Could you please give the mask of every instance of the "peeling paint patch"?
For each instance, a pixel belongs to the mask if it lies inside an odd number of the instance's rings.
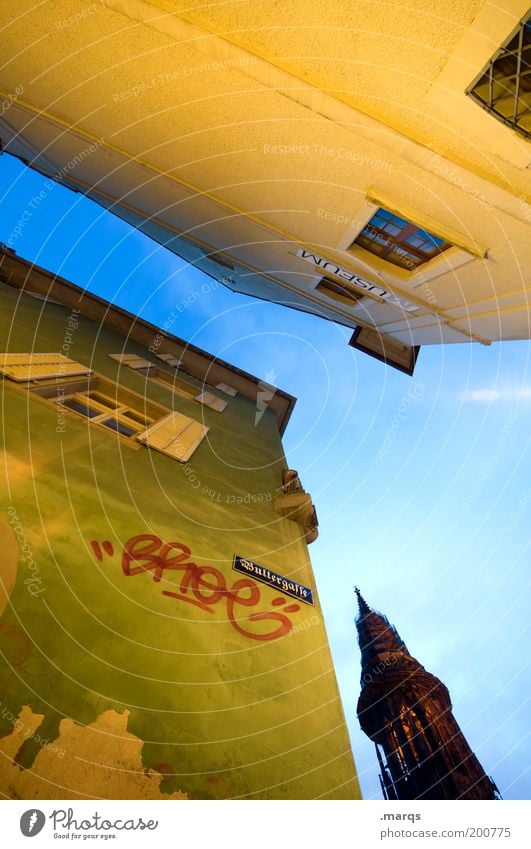
[[[187,793],[180,791],[170,794],[161,793],[160,786],[166,771],[145,770],[142,763],[143,741],[126,730],[130,714],[126,709],[122,714],[110,709],[100,714],[95,722],[87,726],[80,726],[70,719],[62,719],[58,739],[43,744],[30,770],[21,768],[16,763],[17,756],[28,739],[28,733],[34,735],[43,718],[41,714],[35,714],[25,705],[20,712],[12,733],[0,740],[0,760],[4,791],[12,798],[41,799],[69,799],[92,798],[121,799],[188,799]]]

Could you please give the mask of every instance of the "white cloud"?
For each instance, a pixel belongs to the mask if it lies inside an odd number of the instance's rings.
[[[469,390],[461,392],[458,397],[461,400],[465,401],[488,402],[492,402],[501,398],[501,394],[499,391],[490,389],[480,389],[476,390]]]
[[[491,403],[497,401],[515,401],[531,398],[531,387],[520,387],[518,388],[509,388],[501,390],[491,389],[486,389],[465,390],[458,394],[458,399],[467,402],[476,402]]]

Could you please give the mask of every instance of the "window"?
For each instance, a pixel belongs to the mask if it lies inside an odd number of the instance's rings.
[[[213,389],[218,389],[233,398],[239,393],[231,386],[229,386],[225,383],[218,383],[214,384],[209,382],[206,377],[200,378],[195,376],[192,372],[188,371],[185,365],[178,358],[173,356],[170,354],[157,354],[156,356],[165,363],[181,372],[183,372],[196,380],[200,380],[203,385],[209,386]]]
[[[148,361],[134,355],[124,354],[110,354],[109,356],[139,373],[143,373],[146,377],[167,388],[179,395],[202,404],[219,413],[223,412],[228,403],[210,392],[198,392],[197,388],[174,374],[169,373],[159,368]],[[169,365],[174,366],[178,364],[178,360],[170,355],[156,355]]]
[[[364,292],[351,286],[346,282],[341,283],[337,281],[328,278],[324,278],[315,286],[315,291],[322,293],[327,297],[347,305],[351,305],[358,302],[365,294]]]
[[[526,138],[531,138],[531,15],[528,14],[526,19],[520,23],[516,32],[503,44],[467,91],[466,93],[495,117],[511,127]]]
[[[198,402],[220,413],[226,408],[227,403],[210,392],[198,392],[197,388],[182,379],[159,368],[147,360],[130,354],[109,354],[110,357],[144,375],[150,379],[181,396]],[[161,359],[171,365],[178,360],[167,355],[160,355]]]
[[[207,427],[179,413],[174,412],[154,425],[136,438],[149,447],[154,449],[181,462],[186,462],[193,453],[208,431]]]
[[[0,354],[0,373],[12,380],[22,382],[87,374],[91,374],[92,370],[86,366],[82,365],[59,353],[41,354],[33,354],[23,353],[7,354]]]
[[[212,254],[205,254],[203,258],[215,263],[220,266],[231,271],[234,271],[234,265],[228,261],[220,254],[210,253]]]
[[[381,207],[380,207],[365,226],[351,246],[358,245],[373,254],[399,267],[412,271],[440,254],[451,247],[450,243]]]
[[[349,345],[409,375],[413,374],[420,349],[420,346],[410,346],[402,344],[388,334],[382,332],[376,328],[358,326],[349,342]]]
[[[19,384],[25,383],[28,391],[77,416],[84,418],[94,425],[145,445],[182,462],[187,461],[209,431],[208,427],[178,412],[172,412],[156,403],[96,374],[86,367],[58,354],[0,354],[0,373]]]
[[[148,360],[129,354],[109,354],[109,358],[113,359],[162,385],[166,388],[170,387],[177,394],[189,399],[197,399],[197,389],[186,382],[166,372],[154,365]]]
[[[121,364],[127,365],[129,368],[137,370],[144,370],[149,368],[153,365],[149,361],[145,359],[132,354],[109,354],[109,357],[117,361]]]
[[[236,396],[237,392],[234,388],[226,384],[222,383],[219,383],[214,387],[232,397]]]
[[[141,432],[154,423],[155,417],[147,415],[141,401],[136,405],[129,400],[122,397],[119,390],[113,393],[113,387],[101,379],[97,378],[80,386],[64,384],[59,393],[57,387],[53,387],[56,397],[55,402],[63,407],[89,419],[94,423],[114,431],[126,437],[132,437]],[[43,397],[50,397],[42,390],[35,391]]]

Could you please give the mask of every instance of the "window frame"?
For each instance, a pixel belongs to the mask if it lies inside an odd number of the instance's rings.
[[[525,103],[520,91],[523,75],[531,81],[531,9],[499,47],[465,91],[466,95],[490,115],[529,141],[531,140],[531,96],[529,91],[525,92],[529,98],[529,104]],[[505,60],[509,63],[514,59],[517,67],[512,69],[514,73],[507,73],[501,69],[501,76],[494,77],[496,66]],[[496,109],[496,103],[506,99],[513,100],[512,118]],[[522,73],[523,55],[526,50],[530,61],[526,62],[527,69]],[[519,122],[524,116],[528,117],[530,129],[526,129]],[[488,85],[487,99],[478,92]],[[528,30],[530,41],[524,45],[526,30]],[[501,90],[499,95],[495,97],[495,86],[499,86]],[[520,116],[519,111],[520,101],[525,107]],[[518,38],[518,45],[513,44]]]
[[[223,413],[228,403],[211,392],[199,389],[181,377],[177,368],[170,365],[174,370],[174,374],[145,359],[131,355],[109,354],[108,356],[137,373],[144,375],[146,379],[152,380],[160,386],[188,400],[194,401],[219,413]],[[169,361],[160,357],[164,363]]]
[[[348,307],[358,306],[360,301],[366,297],[366,292],[362,289],[354,287],[346,280],[335,280],[324,275],[315,286],[314,291],[336,303],[340,303]]]
[[[80,424],[83,419],[86,424],[117,439],[135,449],[145,446],[182,463],[186,462],[199,446],[210,430],[205,424],[179,411],[170,409],[104,375],[68,358],[69,363],[79,367],[82,373],[75,375],[60,372],[61,361],[55,361],[58,367],[54,375],[22,379],[8,375],[9,365],[0,374],[0,382],[48,407],[52,406]],[[176,443],[176,449],[166,450],[156,443],[151,435],[170,428],[169,442]],[[64,400],[73,400],[95,411],[96,415],[90,416],[65,404]],[[32,354],[0,354],[0,362],[17,357],[31,361]],[[127,434],[105,423],[111,418],[133,431]],[[187,440],[182,437],[186,431],[193,436]],[[90,398],[90,392],[99,397]],[[135,422],[135,416],[143,420]],[[43,355],[50,358],[55,355]]]
[[[137,435],[147,430],[153,423],[169,414],[171,410],[147,398],[94,371],[89,375],[76,378],[66,378],[45,379],[29,381],[25,386],[18,384],[28,395],[42,399],[46,403],[52,404],[79,421],[83,420],[97,427],[100,431],[114,434],[131,445],[135,445]],[[130,422],[121,413],[126,409],[144,417],[145,424],[135,428],[134,433],[127,435],[104,424],[102,420],[117,416],[126,427]],[[105,410],[103,403],[87,398],[88,406],[96,410],[101,410],[100,414],[92,417],[77,411],[64,403],[65,400],[78,398],[80,403],[84,403],[84,398],[91,392],[97,393],[111,402]],[[111,405],[116,402],[116,406],[113,410]]]
[[[406,218],[397,214],[383,205],[379,205],[370,218],[362,227],[350,245],[349,250],[360,248],[383,262],[411,274],[415,273],[437,259],[454,246],[451,242]],[[425,243],[435,239],[440,243],[428,254],[419,247],[406,241],[413,238],[420,239]],[[391,258],[394,253],[400,256],[400,251],[406,258],[403,262],[395,261]],[[371,250],[371,244],[378,245],[381,238],[381,251]],[[394,233],[386,230],[385,227],[391,227],[399,232]],[[379,219],[384,224],[375,223],[375,219]],[[367,234],[366,230],[373,231]],[[415,258],[414,262],[411,257]]]
[[[418,288],[448,273],[456,273],[459,268],[487,256],[486,246],[468,242],[462,235],[413,208],[407,207],[395,198],[371,190],[366,194],[363,202],[356,214],[357,233],[351,226],[340,240],[337,249],[347,255],[352,273],[358,273],[361,277],[371,280],[377,285],[399,286],[401,291],[399,296],[407,300],[409,292],[416,297],[419,309],[429,312],[431,304],[423,297],[419,298]],[[423,229],[439,233],[452,247],[412,272],[391,264],[353,242],[379,207],[383,207],[400,217],[418,222]],[[368,291],[366,300],[361,301],[359,307],[352,305],[349,312],[362,313],[369,300],[375,302]]]

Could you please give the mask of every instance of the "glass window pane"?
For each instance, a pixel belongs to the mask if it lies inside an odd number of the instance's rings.
[[[136,429],[132,427],[129,427],[124,423],[113,418],[109,418],[101,422],[102,425],[125,436],[130,437],[136,433]]]
[[[101,415],[101,411],[91,407],[88,404],[74,398],[67,398],[61,403],[66,407],[89,418],[92,418]]]
[[[412,269],[433,258],[437,253],[450,247],[443,239],[384,209],[380,208],[370,221],[366,225],[354,243],[400,267]],[[415,253],[407,249],[409,245],[415,249]]]
[[[413,233],[404,239],[404,242],[411,245],[415,247],[420,247],[424,244],[424,240],[420,238],[417,234]]]
[[[385,231],[393,235],[397,235],[401,232],[401,228],[398,227],[391,223],[388,223],[385,227]]]
[[[401,229],[403,229],[409,226],[409,222],[393,214],[391,219],[393,223]]]

